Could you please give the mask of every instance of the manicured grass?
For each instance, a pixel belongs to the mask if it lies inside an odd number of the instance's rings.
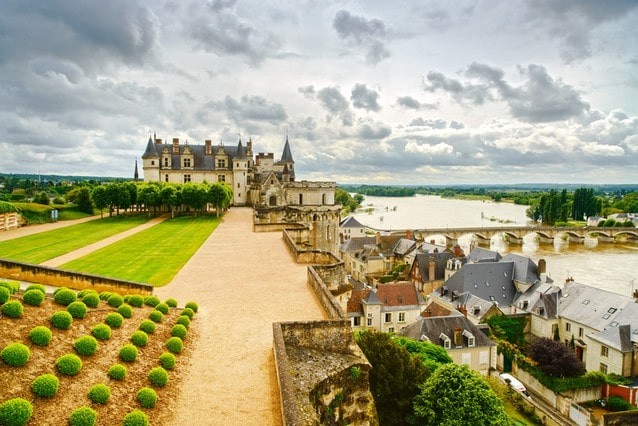
[[[58,220],[61,221],[72,220],[79,219],[87,217],[92,215],[77,210],[65,209],[60,209],[58,215]]]
[[[109,246],[63,265],[62,268],[82,272],[152,284],[158,286],[167,284],[191,257],[215,229],[219,223],[219,219],[212,216],[182,217],[165,221],[155,226]]]
[[[6,241],[0,242],[0,257],[7,259],[37,264],[64,254],[147,222],[149,218],[145,216],[117,217],[98,219],[83,223]]]

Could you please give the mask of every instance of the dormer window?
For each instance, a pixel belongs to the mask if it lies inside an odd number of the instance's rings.
[[[166,156],[164,159],[164,167],[168,167],[169,165],[168,159]]]
[[[226,160],[224,159],[218,159],[217,162],[217,168],[226,168]]]
[[[187,168],[191,167],[191,159],[189,158],[184,158],[183,161],[183,167]]]
[[[467,338],[467,343],[468,347],[475,347],[475,336],[470,331],[466,330],[463,331],[463,336]]]
[[[442,333],[441,333],[439,337],[443,342],[443,347],[446,349],[450,349],[451,347],[451,340],[446,334]]]

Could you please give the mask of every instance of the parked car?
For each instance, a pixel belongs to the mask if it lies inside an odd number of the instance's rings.
[[[521,382],[509,373],[503,373],[499,375],[500,380],[508,385],[517,392],[526,398],[530,400],[532,399],[529,393]]]

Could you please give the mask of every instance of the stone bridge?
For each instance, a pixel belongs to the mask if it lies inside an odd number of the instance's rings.
[[[480,245],[489,245],[491,238],[496,235],[503,235],[510,244],[522,244],[525,236],[533,233],[540,243],[552,244],[556,237],[568,239],[570,242],[583,243],[586,238],[596,238],[600,242],[612,242],[628,240],[638,240],[638,229],[634,228],[606,227],[584,227],[580,228],[570,227],[535,226],[504,226],[502,227],[476,227],[454,228],[430,228],[407,230],[385,230],[368,228],[373,231],[391,234],[405,234],[409,233],[417,239],[427,241],[435,236],[444,236],[448,245],[454,245],[463,235],[472,235]]]

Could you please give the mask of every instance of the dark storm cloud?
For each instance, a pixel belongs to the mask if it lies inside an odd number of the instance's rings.
[[[223,101],[214,103],[217,109],[224,110],[229,117],[239,124],[247,120],[261,121],[268,122],[275,124],[283,122],[287,120],[288,116],[284,108],[281,104],[271,102],[261,96],[243,96],[238,100],[227,95]]]
[[[366,85],[358,83],[352,88],[351,95],[351,99],[354,107],[357,108],[364,109],[368,111],[379,111],[382,107],[378,104],[379,94],[374,90],[368,89]]]
[[[385,46],[384,42],[387,38],[386,29],[384,22],[378,19],[367,19],[364,17],[352,14],[346,10],[341,10],[334,15],[333,26],[340,38],[354,46],[366,49],[366,59],[368,63],[375,64],[390,56],[390,52]]]

